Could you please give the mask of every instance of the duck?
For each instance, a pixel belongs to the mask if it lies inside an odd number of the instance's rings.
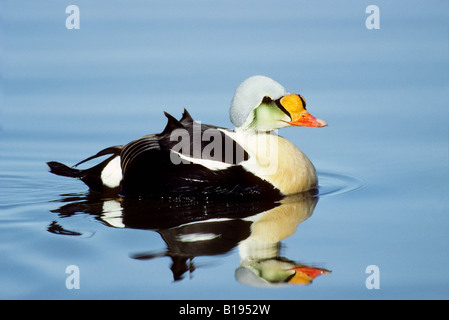
[[[313,127],[327,127],[326,122],[311,115],[306,108],[306,102],[302,95],[288,93],[284,87],[274,80],[266,76],[256,75],[248,78],[239,84],[231,101],[229,112],[230,119],[235,128],[231,129],[202,123],[195,120],[185,108],[179,120],[166,112],[167,123],[162,132],[143,136],[127,144],[108,147],[70,167],[59,162],[53,161],[47,162],[51,173],[81,180],[88,186],[90,191],[112,194],[121,198],[156,199],[227,199],[231,198],[248,199],[281,199],[286,196],[317,189],[318,181],[316,169],[307,156],[289,140],[278,135],[278,129],[292,126]],[[80,165],[103,156],[107,158],[87,169],[78,169]]]

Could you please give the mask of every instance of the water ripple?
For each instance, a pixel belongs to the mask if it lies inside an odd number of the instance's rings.
[[[364,187],[363,181],[357,178],[346,175],[339,174],[331,172],[318,172],[319,180],[319,196],[325,196],[341,194],[357,190]]]

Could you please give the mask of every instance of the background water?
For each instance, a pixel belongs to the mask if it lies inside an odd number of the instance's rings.
[[[448,1],[251,1],[74,1],[80,9],[80,30],[68,30],[65,25],[67,1],[39,1],[0,1],[2,31],[0,35],[2,82],[0,117],[0,298],[5,299],[54,299],[106,298],[160,299],[449,299],[448,175],[449,131],[448,84]],[[311,217],[300,223],[295,232],[281,241],[281,256],[333,271],[317,278],[309,286],[288,286],[273,290],[243,285],[234,278],[241,261],[237,243],[229,248],[214,247],[217,254],[203,254],[191,260],[196,269],[183,273],[183,279],[174,282],[170,258],[136,259],[165,251],[168,245],[161,234],[141,223],[127,228],[116,202],[89,202],[89,195],[83,183],[49,174],[44,162],[54,160],[72,165],[108,146],[126,143],[148,133],[159,132],[165,126],[164,110],[178,117],[185,106],[198,121],[229,127],[228,107],[236,86],[246,77],[256,74],[268,75],[307,99],[309,112],[329,123],[327,128],[285,128],[280,133],[302,149],[316,165],[320,180],[320,198]],[[367,30],[365,8],[372,3],[380,8],[380,30]],[[365,286],[367,265],[379,266],[381,288],[370,290]],[[77,265],[80,271],[80,290],[65,288],[68,265]]]

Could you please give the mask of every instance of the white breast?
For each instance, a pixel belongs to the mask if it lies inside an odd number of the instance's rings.
[[[244,148],[250,156],[248,160],[240,163],[246,170],[269,182],[281,191],[285,195],[293,194],[310,190],[317,186],[317,178],[316,171],[312,163],[303,152],[288,140],[275,134],[248,132],[225,132],[230,136]]]

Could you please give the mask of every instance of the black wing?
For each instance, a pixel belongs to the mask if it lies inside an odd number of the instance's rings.
[[[262,193],[274,194],[277,198],[280,194],[267,182],[246,171],[239,163],[248,159],[249,156],[243,148],[222,131],[226,129],[195,122],[185,109],[183,118],[179,121],[167,113],[168,122],[164,130],[159,134],[148,135],[132,142],[123,149],[121,156],[121,161],[123,176],[121,194],[126,197],[149,198],[189,198],[206,197],[210,198],[221,197],[245,197],[258,196]],[[212,168],[199,161],[189,161],[185,159],[200,160],[212,160],[222,165],[222,169]],[[181,162],[179,155],[184,156]]]

